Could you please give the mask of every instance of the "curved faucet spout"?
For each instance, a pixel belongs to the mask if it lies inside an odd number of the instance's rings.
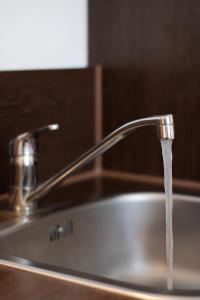
[[[9,200],[11,205],[16,211],[21,212],[30,213],[36,205],[36,201],[42,197],[65,180],[69,175],[91,161],[98,156],[102,154],[114,145],[138,128],[148,126],[156,125],[159,139],[174,139],[174,128],[173,115],[168,115],[154,116],[136,120],[128,123],[120,127],[102,140],[102,141],[90,149],[74,161],[41,185],[37,186],[37,136],[42,133],[58,129],[58,124],[52,124],[38,129],[32,132],[27,132],[18,136],[12,140],[9,145],[10,147],[10,164],[11,172],[10,195]]]
[[[29,203],[39,199],[61,183],[72,173],[78,169],[85,165],[98,156],[102,154],[114,145],[138,128],[152,125],[157,126],[159,139],[174,139],[174,127],[173,116],[169,114],[169,115],[154,116],[136,120],[125,124],[114,131],[102,140],[101,142],[90,149],[69,165],[59,172],[52,177],[44,183],[40,185],[27,196],[26,202]]]

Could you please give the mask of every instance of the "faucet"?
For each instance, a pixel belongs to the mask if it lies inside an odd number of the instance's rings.
[[[106,151],[135,130],[142,127],[155,125],[157,129],[159,139],[174,139],[174,124],[172,114],[167,115],[155,116],[140,119],[132,121],[120,127],[107,136],[94,146],[70,164],[43,183],[39,185],[37,183],[37,138],[40,133],[56,130],[59,128],[58,124],[52,124],[31,132],[27,132],[19,135],[10,141],[9,145],[10,163],[10,169],[11,173],[10,180],[10,186],[9,201],[12,209],[13,209],[19,213],[28,214],[34,211],[37,206],[37,201],[61,183],[72,173]]]

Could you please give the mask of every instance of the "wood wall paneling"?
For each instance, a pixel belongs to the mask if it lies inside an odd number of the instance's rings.
[[[150,1],[146,0],[90,0],[89,5],[89,52],[90,66],[99,63],[104,66],[103,79],[104,135],[123,123],[136,118],[157,114],[173,113],[175,118],[176,132],[176,137],[173,148],[174,164],[174,177],[184,179],[200,180],[200,136],[199,132],[200,109],[200,86],[199,82],[200,74],[200,30],[200,2],[195,0],[154,0]],[[104,168],[109,169],[156,175],[162,175],[162,165],[160,147],[151,129],[144,129],[134,134],[104,155]]]
[[[60,124],[60,130],[42,135],[39,139],[39,156],[38,161],[40,181],[44,180],[66,165],[94,144],[94,68],[87,68],[89,69],[64,70],[32,71],[0,72],[0,152],[0,193],[8,191],[9,166],[8,151],[8,143],[10,139],[21,133],[52,123],[56,122]]]

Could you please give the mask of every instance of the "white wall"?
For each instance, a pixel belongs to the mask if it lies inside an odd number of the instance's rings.
[[[44,69],[55,68],[64,68],[85,67],[87,64],[87,30],[87,0],[0,0],[0,70]]]

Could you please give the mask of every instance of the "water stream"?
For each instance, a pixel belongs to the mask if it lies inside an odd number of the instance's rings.
[[[161,140],[162,151],[164,168],[164,183],[166,199],[166,250],[167,272],[167,286],[168,290],[172,290],[173,288],[173,219],[173,204],[172,183],[172,140]]]

